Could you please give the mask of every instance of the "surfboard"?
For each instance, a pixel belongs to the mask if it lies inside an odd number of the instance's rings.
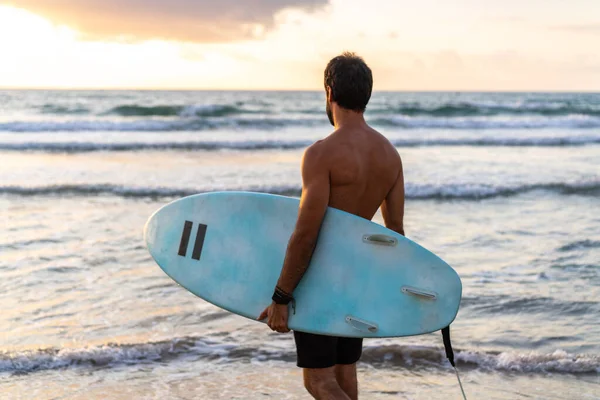
[[[440,258],[409,239],[376,223],[330,207],[326,213],[309,268],[294,292],[296,311],[290,310],[289,329],[320,334],[349,337],[396,337],[423,334],[442,329],[453,321],[458,311],[462,289],[460,278],[454,270]],[[151,255],[164,272],[180,285],[199,297],[221,308],[254,320],[271,301],[271,297],[282,268],[288,242],[295,226],[300,199],[269,194],[242,192],[216,192],[185,197],[162,207],[150,217],[144,229],[145,241]]]

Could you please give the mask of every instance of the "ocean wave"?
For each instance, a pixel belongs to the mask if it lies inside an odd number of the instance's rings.
[[[97,119],[89,120],[77,119],[65,121],[61,120],[47,121],[16,121],[0,123],[0,132],[13,132],[17,133],[34,132],[101,132],[105,131],[134,132],[202,131],[223,128],[237,129],[241,128],[265,130],[295,126],[315,126],[324,123],[324,119],[298,119],[276,118],[221,118],[217,119],[203,118],[178,118],[169,120],[155,119],[115,120],[105,119]]]
[[[548,117],[540,116],[511,117],[507,116],[484,117],[480,116],[468,116],[452,118],[436,118],[417,116],[395,115],[393,116],[370,118],[367,121],[375,126],[394,128],[415,129],[447,129],[458,130],[519,129],[539,129],[552,128],[575,129],[591,129],[600,127],[600,117],[585,115],[575,115]]]
[[[570,243],[560,247],[556,251],[563,252],[567,252],[575,250],[589,249],[596,248],[600,248],[600,241],[585,239],[587,240],[581,240]]]
[[[81,184],[66,184],[62,185],[53,185],[33,187],[15,186],[0,186],[0,194],[18,195],[22,196],[53,195],[87,196],[104,195],[111,195],[129,198],[162,198],[183,197],[201,193],[222,190],[227,190],[232,191],[239,190],[261,192],[282,195],[300,195],[300,189],[295,187],[287,187],[283,186],[277,187],[269,187],[251,186],[243,188],[207,188],[202,190],[196,189],[186,189],[162,187],[130,187],[121,185],[105,184],[95,184],[91,185]]]
[[[73,106],[53,104],[45,104],[39,107],[41,113],[46,114],[66,115],[70,115],[89,114],[90,110],[86,107],[82,106]]]
[[[561,350],[549,353],[528,352],[524,353],[506,352],[489,352],[471,351],[463,349],[455,349],[455,359],[458,368],[464,368],[477,369],[485,371],[498,371],[532,373],[549,373],[594,374],[600,372],[600,357],[596,355],[584,354],[571,354]],[[383,363],[387,365],[406,367],[425,366],[446,366],[445,355],[442,350],[434,347],[390,345],[386,346],[365,347],[361,361],[373,364]]]
[[[120,143],[116,142],[108,143],[80,142],[48,142],[44,143],[40,142],[18,143],[0,143],[0,150],[17,151],[33,151],[56,152],[75,153],[101,151],[129,151],[152,150],[186,150],[190,151],[197,150],[257,150],[280,149],[298,149],[306,147],[310,145],[313,141],[289,141],[267,140],[259,140],[255,141],[213,141],[201,142],[197,141],[177,142],[140,142]]]
[[[24,373],[52,369],[58,369],[79,366],[102,367],[117,364],[138,364],[136,363],[167,361],[182,354],[188,354],[203,355],[209,358],[217,358],[225,355],[232,346],[212,342],[196,338],[180,338],[176,339],[157,342],[129,344],[109,343],[105,345],[82,348],[49,348],[29,351],[11,352],[0,352],[0,372]]]
[[[291,349],[276,349],[248,347],[231,343],[222,343],[199,337],[185,337],[155,342],[124,344],[109,343],[105,345],[82,348],[51,348],[28,351],[10,352],[0,352],[0,372],[11,373],[28,373],[45,370],[81,367],[101,367],[105,368],[114,366],[166,362],[179,358],[191,357],[195,360],[199,358],[230,363],[254,361],[258,362],[275,360],[289,362],[295,362],[295,352]],[[600,356],[587,354],[572,354],[559,350],[547,354],[532,352],[523,353],[503,352],[486,352],[455,349],[455,359],[459,368],[474,369],[485,371],[504,371],[514,373],[544,373],[595,374],[600,373]],[[377,345],[364,347],[361,362],[376,366],[383,365],[387,367],[438,368],[449,368],[442,349],[434,347],[407,345]]]
[[[504,104],[478,103],[472,102],[451,102],[434,106],[428,106],[417,103],[408,103],[397,105],[388,105],[384,107],[379,107],[369,108],[369,113],[380,114],[396,114],[408,116],[427,116],[439,118],[458,117],[489,116],[522,116],[533,115],[550,117],[555,116],[565,116],[578,115],[585,116],[600,117],[600,105],[586,104],[579,105],[571,104],[546,102],[542,103],[526,103]]]
[[[544,191],[564,195],[597,195],[600,191],[600,181],[591,181],[593,182],[570,183],[541,183],[512,186],[494,186],[481,184],[447,185],[442,186],[430,185],[418,185],[412,186],[408,184],[406,190],[407,194],[407,198],[422,199],[445,200],[477,200],[501,197],[511,197],[534,191]]]
[[[517,298],[512,296],[500,295],[492,295],[490,296],[463,297],[461,301],[461,306],[466,310],[488,316],[492,314],[519,314],[523,313],[530,314],[543,314],[548,313],[554,315],[592,315],[600,313],[600,302],[594,301],[565,301],[549,297],[539,297]]]
[[[154,117],[221,117],[239,114],[250,113],[250,111],[241,108],[235,105],[219,104],[211,104],[207,105],[160,105],[152,106],[130,105],[122,105],[114,107],[105,113],[127,117]]]
[[[140,118],[134,110],[126,111],[121,110],[122,113],[131,112],[130,118],[111,119],[107,116],[91,119],[73,119],[69,120],[59,119],[55,120],[7,121],[0,123],[0,132],[91,132],[106,131],[141,132],[198,131],[221,129],[250,129],[267,130],[291,127],[323,127],[324,131],[331,129],[323,112],[320,116],[308,117],[257,114],[250,116],[201,116],[196,113],[190,117],[183,115],[170,118]],[[383,129],[427,129],[472,130],[541,129],[551,128],[574,129],[578,130],[600,128],[600,117],[582,116],[512,118],[467,117],[455,118],[439,118],[417,117],[397,115],[374,117],[367,115],[367,121],[374,126]],[[167,106],[160,106],[160,109],[147,112],[170,114],[180,110],[172,110]],[[229,111],[206,111],[206,114],[226,113]]]
[[[87,196],[104,195],[111,195],[129,198],[162,198],[183,197],[200,193],[225,190],[230,191],[249,191],[292,196],[300,196],[302,189],[298,186],[262,186],[224,187],[220,186],[199,188],[147,187],[142,187],[108,184],[58,184],[43,186],[0,186],[0,194],[24,196],[53,195]],[[528,184],[510,187],[501,187],[478,184],[420,185],[406,183],[406,195],[407,199],[428,200],[469,200],[473,201],[501,197],[511,197],[534,191],[544,191],[561,195],[600,195],[600,181],[590,181],[592,182],[568,183],[546,183]]]
[[[207,141],[144,142],[40,142],[0,143],[0,150],[11,151],[33,151],[73,153],[103,151],[133,151],[156,150],[224,150],[228,149],[239,150],[297,149],[303,149],[314,142],[309,140],[266,140]],[[402,139],[391,139],[391,143],[397,147],[442,147],[459,146],[482,147],[570,147],[600,144],[600,136],[576,136],[572,137],[546,137],[504,138],[500,137],[480,138],[466,138]]]
[[[368,107],[368,114],[381,115],[392,115],[412,117],[448,118],[507,116],[511,117],[528,116],[558,117],[563,116],[579,116],[600,117],[600,104],[593,102],[548,101],[508,102],[504,103],[465,101],[449,101],[444,103],[403,102],[394,104],[374,104]],[[251,106],[252,111],[241,102],[214,104],[160,104],[156,105],[142,104],[118,104],[98,115],[117,115],[125,117],[137,116],[152,117],[200,116],[207,117],[218,117],[249,113],[271,114],[273,104],[268,102],[252,101],[247,105]],[[40,111],[45,114],[58,114],[56,115],[86,113],[91,111],[84,107],[49,103],[40,107]],[[323,113],[324,106],[316,105],[305,108],[288,107],[283,102],[281,112],[318,115]]]
[[[254,141],[211,141],[203,142],[197,141],[175,142],[124,142],[120,143],[116,142],[109,143],[79,142],[54,142],[0,143],[0,150],[17,151],[33,151],[56,152],[75,153],[101,151],[130,151],[153,150],[186,150],[190,151],[197,150],[257,150],[280,149],[298,149],[306,147],[313,143],[310,141],[291,141],[269,140],[256,140]],[[600,137],[598,141],[600,144]]]

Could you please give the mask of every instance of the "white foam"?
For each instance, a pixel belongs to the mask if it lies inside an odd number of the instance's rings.
[[[134,364],[142,362],[152,362],[182,354],[210,355],[224,358],[235,345],[212,342],[204,340],[185,338],[153,343],[123,344],[125,345],[111,344],[81,348],[50,349],[12,353],[0,353],[0,372],[25,372],[48,369],[55,369],[81,365],[96,366],[105,366],[113,364]]]
[[[111,119],[106,117],[89,119],[84,118],[67,120],[62,119],[46,120],[8,121],[0,122],[0,132],[76,132],[101,131],[146,132],[175,131],[197,131],[222,128],[235,128],[264,130],[300,126],[308,127],[319,126],[327,127],[327,121],[325,117],[294,115],[283,116],[263,114],[257,114],[251,117],[229,116],[226,108],[221,109],[223,116],[210,116],[219,114],[219,106],[191,106],[183,110],[179,116],[169,117],[137,117],[133,120],[120,117]],[[524,117],[454,117],[450,118],[428,117],[417,117],[397,115],[371,117],[367,116],[367,120],[375,126],[406,128],[411,129],[430,129],[487,130],[563,128],[568,129],[588,129],[600,127],[600,117],[584,115],[574,115],[555,117],[536,116]]]
[[[94,141],[85,136],[74,133],[65,133],[66,137],[61,140],[51,137],[20,139],[18,136],[12,137],[8,134],[4,134],[4,141],[0,142],[0,150],[24,151],[29,150],[52,152],[65,152],[69,153],[103,151],[181,150],[212,150],[216,151],[224,149],[245,150],[278,149],[299,149],[309,146],[314,140],[302,139],[262,138],[237,140],[193,140],[192,136],[184,140],[164,140],[164,136],[159,140],[137,139],[133,134],[126,138],[119,137],[108,140]],[[391,138],[391,142],[397,147],[451,146],[498,147],[558,147],[579,146],[600,143],[600,135],[543,136],[505,137],[500,136],[490,137],[478,136],[472,137],[415,138],[417,139]],[[154,129],[149,124],[146,129]],[[128,127],[132,128],[137,126],[134,124]],[[137,127],[142,129],[146,125]]]
[[[178,357],[188,356],[218,359],[222,362],[254,361],[263,362],[272,360],[291,361],[295,360],[293,348],[280,349],[246,348],[236,344],[218,342],[199,338],[175,338],[175,339],[152,343],[116,344],[69,349],[50,349],[9,353],[0,353],[0,372],[30,372],[40,370],[85,366],[90,367],[123,364],[136,364],[148,362],[165,362]],[[516,353],[508,352],[497,353],[462,350],[455,350],[455,359],[460,367],[473,367],[486,371],[506,371],[522,373],[564,373],[577,374],[600,373],[600,356],[585,354],[571,354],[560,349],[548,354],[533,352]],[[441,348],[413,345],[401,346],[380,344],[364,347],[362,363],[388,363],[402,365],[447,368],[448,364]]]
[[[534,352],[518,353],[503,352],[496,355],[482,353],[463,351],[456,354],[455,359],[460,362],[471,363],[485,369],[518,372],[549,372],[572,373],[600,373],[600,357],[595,355],[579,354],[571,354],[561,350],[557,350],[552,353],[546,354]]]
[[[503,116],[489,117],[463,117],[441,118],[421,117],[403,116],[399,115],[386,118],[375,118],[372,122],[376,124],[390,125],[407,128],[433,128],[454,129],[473,130],[496,129],[535,129],[552,128],[585,129],[600,127],[600,117],[584,115],[574,115],[555,117],[538,116],[516,117],[507,117]]]
[[[249,191],[300,196],[302,187],[291,185],[257,185],[230,187],[224,187],[220,185],[194,188],[183,188],[155,186],[141,187],[110,184],[57,184],[45,186],[0,186],[0,194],[20,195],[24,196],[43,195],[78,195],[82,196],[105,195],[140,198],[153,197],[181,197],[200,193],[216,191]],[[487,199],[497,197],[510,197],[537,190],[560,194],[588,194],[600,191],[600,181],[590,181],[588,182],[566,183],[544,183],[509,186],[491,186],[480,184],[415,185],[410,183],[406,183],[406,198],[429,200],[472,200]]]

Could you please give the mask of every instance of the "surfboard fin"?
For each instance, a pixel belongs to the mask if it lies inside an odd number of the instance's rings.
[[[454,354],[451,343],[450,334],[450,325],[441,330],[446,356],[453,368],[454,368],[461,391],[464,400],[467,400],[458,371],[456,367],[454,358]]]
[[[451,343],[450,334],[450,326],[447,326],[441,330],[446,356],[452,366],[455,367],[454,355]]]

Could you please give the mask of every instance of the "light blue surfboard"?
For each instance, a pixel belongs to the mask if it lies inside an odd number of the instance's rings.
[[[290,309],[289,328],[312,333],[351,337],[391,337],[415,335],[436,331],[449,325],[457,314],[461,297],[461,282],[456,272],[440,258],[408,239],[378,224],[336,209],[329,208],[322,225],[318,243],[309,268],[294,293],[296,301],[295,314]],[[216,192],[186,197],[162,207],[147,222],[144,232],[146,244],[152,256],[167,275],[192,293],[217,306],[254,320],[271,301],[271,297],[282,268],[288,242],[296,222],[299,199],[258,193],[238,192]]]

